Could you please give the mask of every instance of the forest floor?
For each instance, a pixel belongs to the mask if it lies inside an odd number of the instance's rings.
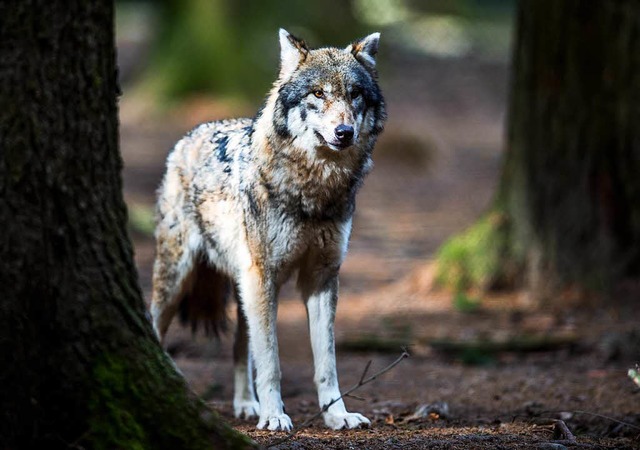
[[[406,65],[383,82],[389,106],[390,122],[375,154],[376,166],[359,195],[350,249],[340,277],[341,285],[336,327],[338,368],[342,390],[357,383],[370,360],[369,375],[395,360],[405,345],[412,355],[389,372],[354,393],[361,399],[346,398],[348,408],[370,417],[373,426],[365,430],[329,431],[319,419],[276,448],[315,449],[612,448],[640,448],[640,390],[626,374],[640,359],[640,332],[638,328],[640,284],[628,283],[608,301],[576,302],[571,292],[555,301],[552,308],[535,307],[526,292],[485,295],[476,308],[456,306],[450,294],[433,288],[433,259],[440,243],[472,223],[488,205],[499,176],[507,73],[505,65],[474,61],[452,62],[444,60]],[[151,209],[164,168],[165,157],[174,142],[194,123],[238,112],[200,99],[157,120],[146,117],[145,109],[127,98],[126,88],[121,104],[121,128],[126,198],[134,214]],[[192,387],[232,425],[267,447],[283,434],[255,430],[255,422],[232,418],[232,329],[218,341],[196,336],[174,323],[168,337],[168,349]],[[295,427],[318,411],[312,379],[313,369],[304,307],[290,286],[281,295],[278,319],[283,398]],[[154,249],[150,235],[133,231],[141,283],[148,301]],[[576,437],[554,435],[554,426],[561,419]],[[424,405],[426,414],[414,414]]]

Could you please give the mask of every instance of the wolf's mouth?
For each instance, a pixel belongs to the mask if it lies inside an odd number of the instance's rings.
[[[338,151],[343,150],[347,148],[353,144],[351,143],[343,143],[338,141],[334,142],[330,142],[326,140],[322,134],[316,130],[314,130],[315,135],[317,136],[320,141],[321,145],[328,147],[333,150]]]

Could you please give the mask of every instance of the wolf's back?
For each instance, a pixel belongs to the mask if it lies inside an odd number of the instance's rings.
[[[201,124],[193,129],[177,143],[168,158],[167,171],[159,192],[158,211],[158,230],[166,234],[172,229],[183,230],[178,245],[194,246],[193,263],[183,281],[179,294],[179,315],[183,325],[190,325],[193,332],[203,328],[206,334],[217,334],[227,328],[226,307],[232,284],[231,280],[210,261],[202,247],[205,241],[203,235],[208,231],[203,221],[199,219],[198,204],[204,195],[211,199],[224,189],[227,196],[234,190],[230,184],[237,154],[249,145],[253,123],[252,119],[232,119]],[[227,216],[219,220],[231,220]]]

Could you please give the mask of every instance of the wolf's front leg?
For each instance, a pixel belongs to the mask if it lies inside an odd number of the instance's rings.
[[[309,325],[311,342],[314,359],[315,372],[314,379],[317,389],[320,408],[340,397],[336,366],[334,332],[334,321],[337,302],[338,280],[336,275],[320,287],[313,289],[312,293],[305,296]],[[369,420],[361,414],[347,412],[343,400],[339,398],[323,415],[325,424],[332,429],[353,428],[370,424]]]
[[[256,385],[260,411],[260,416],[257,428],[275,431],[288,431],[292,429],[291,419],[285,414],[281,396],[280,381],[281,375],[278,357],[278,347],[276,329],[276,318],[277,308],[275,287],[265,274],[259,272],[254,267],[241,276],[238,284],[241,299],[249,327],[250,347],[256,367]]]

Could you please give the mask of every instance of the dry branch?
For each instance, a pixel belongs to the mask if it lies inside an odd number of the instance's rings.
[[[307,427],[316,419],[324,413],[334,404],[344,397],[351,397],[356,398],[352,393],[363,386],[373,381],[382,375],[386,373],[398,365],[401,361],[410,355],[404,347],[400,356],[390,364],[366,379],[366,375],[371,365],[372,361],[370,359],[365,367],[358,383],[343,393],[338,397],[325,405],[315,414],[309,418],[298,427],[282,438],[278,439],[265,447],[268,448],[281,444],[289,440],[299,431]],[[357,397],[361,400],[365,400],[363,399]]]

